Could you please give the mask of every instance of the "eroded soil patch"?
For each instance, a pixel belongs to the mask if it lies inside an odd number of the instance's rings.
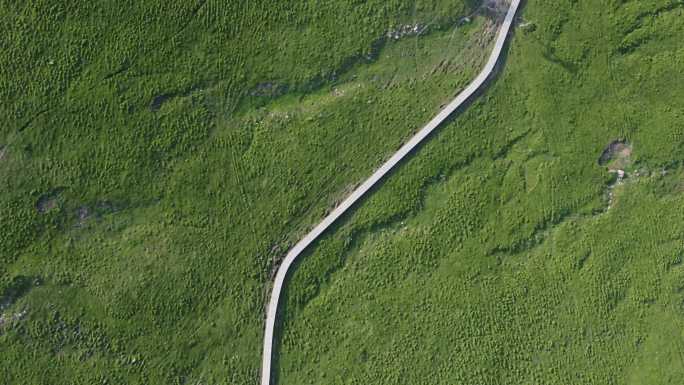
[[[598,161],[599,165],[603,166],[607,166],[610,171],[623,170],[631,164],[632,146],[624,140],[614,140],[603,151]]]
[[[608,144],[608,145],[603,151],[598,160],[598,164],[606,167],[610,173],[616,174],[616,176],[612,183],[609,184],[606,191],[607,199],[607,204],[606,211],[611,209],[615,201],[615,188],[623,183],[625,178],[627,175],[625,171],[632,163],[631,157],[632,151],[632,146],[625,140],[621,139],[617,139]],[[638,172],[636,174],[638,177]]]
[[[37,211],[41,214],[44,214],[58,207],[59,203],[58,199],[60,194],[64,189],[62,188],[58,188],[40,196],[37,201],[35,206]]]
[[[86,206],[81,206],[76,210],[76,214],[78,221],[78,225],[82,226],[82,224],[83,226],[89,217],[90,217],[91,213],[90,209]]]

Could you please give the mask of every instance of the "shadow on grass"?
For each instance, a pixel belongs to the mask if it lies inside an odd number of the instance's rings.
[[[11,282],[0,292],[0,310],[13,304],[18,299],[24,296],[31,290],[35,283],[40,282],[40,278],[36,277],[19,275],[13,278]]]

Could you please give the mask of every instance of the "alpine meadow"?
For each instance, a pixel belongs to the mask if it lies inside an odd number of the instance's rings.
[[[259,384],[265,312],[274,275],[287,251],[476,76],[489,56],[507,0],[191,0],[95,1],[0,0],[0,241],[0,382],[14,385],[107,384]],[[680,384],[684,374],[684,44],[684,0],[527,0],[520,8],[496,73],[470,103],[458,111],[299,258],[286,283],[278,312],[273,377],[276,384],[597,384]]]

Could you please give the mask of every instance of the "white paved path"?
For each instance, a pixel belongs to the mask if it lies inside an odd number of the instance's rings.
[[[289,251],[279,268],[276,275],[267,312],[264,339],[261,385],[270,385],[273,339],[277,310],[279,299],[287,273],[293,263],[302,251],[314,241],[336,220],[342,215],[377,183],[398,163],[406,156],[476,91],[487,79],[493,71],[501,53],[518,7],[521,0],[512,0],[504,21],[500,28],[493,50],[485,66],[475,79],[451,102],[435,117],[404,145],[387,161],[312,230]]]

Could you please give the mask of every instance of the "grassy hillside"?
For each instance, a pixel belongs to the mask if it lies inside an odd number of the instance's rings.
[[[672,0],[592,2],[530,0],[526,3],[503,73],[489,91],[461,116],[446,127],[352,215],[326,237],[301,262],[288,287],[281,330],[280,384],[409,384],[440,383],[477,384],[678,384],[684,376],[684,187],[684,50],[679,42],[684,36],[684,2]]]
[[[456,29],[454,23],[477,7],[476,2],[456,0],[386,1],[303,1],[53,2],[47,1],[1,2],[0,119],[0,232],[0,373],[11,384],[82,384],[105,383],[150,384],[252,384],[258,380],[264,308],[270,276],[285,250],[340,197],[374,168],[474,75],[488,52],[493,23],[482,15]]]

